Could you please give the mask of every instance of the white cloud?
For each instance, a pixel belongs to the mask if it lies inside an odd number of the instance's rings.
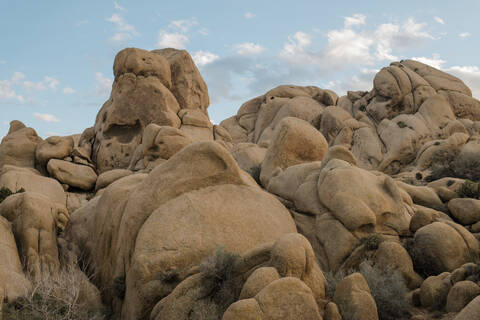
[[[130,39],[133,37],[128,33],[116,33],[108,40],[115,42],[122,42],[126,40]]]
[[[204,36],[206,36],[210,33],[209,32],[207,28],[201,28],[198,30],[198,34],[199,33]]]
[[[337,94],[342,95],[346,94],[350,90],[360,90],[369,91],[373,86],[373,82],[374,76],[380,71],[377,69],[370,69],[364,68],[360,70],[359,74],[355,75],[350,78],[346,80],[336,81],[331,81],[324,87],[326,88],[335,91]]]
[[[219,58],[219,56],[210,52],[206,51],[198,51],[194,53],[193,57],[192,57],[197,66],[204,66],[213,62]]]
[[[471,36],[472,35],[468,32],[462,32],[464,33],[460,33],[459,36],[461,38],[466,38]]]
[[[34,113],[34,117],[39,120],[50,123],[51,122],[59,122],[61,121],[54,116],[55,115],[48,114]]]
[[[437,23],[442,24],[442,25],[445,24],[444,20],[441,18],[437,16],[435,16],[434,19]]]
[[[246,12],[244,15],[244,18],[248,20],[251,19],[252,19],[256,16],[254,14],[250,12]]]
[[[20,102],[24,102],[24,98],[20,95],[17,95],[15,91],[12,87],[12,82],[7,80],[0,80],[0,100],[7,99],[15,99],[19,101]]]
[[[70,87],[66,87],[63,89],[63,93],[66,94],[72,94],[76,93],[76,90]]]
[[[325,51],[325,55],[329,62],[337,65],[352,64],[372,64],[372,58],[370,54],[370,47],[373,43],[373,40],[368,37],[361,34],[350,29],[343,29],[341,30],[333,30],[327,33],[328,42]]]
[[[259,54],[265,51],[267,49],[261,46],[261,45],[250,42],[244,42],[246,43],[241,43],[236,45],[235,47],[237,50],[237,54],[242,55],[254,55]]]
[[[362,14],[354,14],[353,16],[344,18],[344,26],[345,28],[349,28],[355,26],[361,25],[365,25],[366,21],[366,16]]]
[[[95,76],[97,82],[96,89],[96,94],[100,96],[105,96],[109,94],[110,93],[113,81],[111,78],[105,77],[101,72],[97,72],[96,71]]]
[[[175,20],[171,21],[169,27],[175,29],[177,29],[184,33],[185,33],[194,26],[198,24],[198,22],[196,18],[191,18],[193,19],[185,19]]]
[[[138,36],[140,35],[136,30],[134,26],[127,23],[122,16],[116,13],[114,13],[111,17],[106,19],[106,21],[113,23],[117,31],[114,36],[112,36],[109,40],[113,42],[120,42],[129,39],[134,36]]]
[[[396,24],[388,23],[380,25],[375,32],[376,48],[376,57],[380,60],[398,60],[397,56],[393,55],[393,51],[402,50],[420,45],[427,39],[435,39],[431,34],[424,30],[426,23],[416,23],[411,17],[401,26]]]
[[[189,38],[185,35],[180,33],[169,33],[162,31],[160,31],[157,44],[157,47],[162,48],[170,47],[178,49],[184,49],[186,48],[186,44],[189,42]]]
[[[288,36],[288,42],[284,44],[284,46],[280,54],[281,57],[289,59],[294,59],[299,57],[299,56],[304,54],[306,50],[310,45],[312,41],[310,35],[301,31],[297,31],[293,36]]]
[[[14,72],[13,76],[12,77],[12,82],[16,83],[17,82],[25,78],[25,75],[23,73],[19,72]]]
[[[480,99],[480,68],[476,66],[453,66],[444,70],[445,71],[451,73],[456,76],[460,78],[472,90],[472,94],[475,98]]]
[[[24,88],[29,91],[34,91],[32,90],[38,91],[42,91],[47,89],[47,88],[43,82],[24,81],[23,84]]]
[[[45,76],[44,79],[44,81],[49,88],[53,90],[56,90],[57,85],[60,83],[57,79],[53,78],[54,77]]]
[[[434,54],[433,53],[432,58],[422,57],[413,57],[410,59],[418,61],[431,66],[438,69],[441,69],[443,64],[447,63],[446,62],[445,60],[442,60],[439,54]]]
[[[122,11],[126,11],[126,9],[120,5],[119,5],[117,1],[114,1],[114,8],[117,10]]]

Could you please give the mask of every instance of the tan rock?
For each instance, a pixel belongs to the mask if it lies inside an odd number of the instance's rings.
[[[480,312],[480,297],[478,296],[472,300],[467,306],[460,311],[454,319],[455,320],[466,320],[475,319],[475,317],[477,317]]]
[[[310,289],[301,281],[296,278],[286,277],[275,281],[271,283],[262,290],[253,298],[239,301],[231,305],[223,315],[222,320],[245,319],[288,319],[313,319],[318,320],[322,319],[319,312],[317,305]]]
[[[339,310],[337,305],[333,302],[328,302],[325,308],[323,319],[326,320],[342,320],[342,317]]]
[[[450,273],[445,272],[435,276],[431,276],[426,279],[422,284],[420,288],[420,298],[422,306],[428,308],[436,309],[440,309],[444,306],[446,302],[447,296],[451,288],[451,284],[449,279]]]
[[[97,175],[91,167],[77,164],[71,162],[60,160],[55,159],[51,159],[47,165],[47,169],[51,176],[52,176],[59,181],[73,187],[79,188],[86,191],[93,189],[95,185],[97,179]]]
[[[16,243],[12,231],[10,223],[3,217],[0,217],[0,253],[2,257],[0,261],[0,288],[1,292],[0,295],[4,300],[1,302],[12,302],[17,298],[25,295],[29,293],[32,287],[31,284],[24,275],[18,252]]]
[[[480,287],[472,281],[460,281],[456,283],[450,290],[447,297],[446,308],[445,306],[447,312],[458,312],[462,310],[466,305],[472,301],[475,297],[480,295]]]
[[[287,117],[278,125],[275,131],[273,140],[268,149],[261,167],[260,180],[264,186],[268,186],[268,183],[271,178],[290,166],[302,163],[321,160],[328,149],[328,145],[322,134],[305,121],[295,118]]]
[[[95,191],[97,191],[101,189],[106,187],[117,180],[132,174],[132,171],[124,169],[115,169],[103,173],[99,175],[96,181],[95,187]]]
[[[368,285],[363,276],[359,273],[353,273],[340,281],[336,287],[333,300],[337,305],[342,315],[342,319],[347,320],[378,319],[377,307],[375,301],[371,295]]]
[[[245,283],[242,288],[239,298],[239,300],[253,298],[265,287],[269,284],[276,280],[280,279],[280,275],[279,275],[277,270],[273,267],[262,267],[257,269],[250,275]]]
[[[44,195],[28,192],[8,196],[0,205],[0,215],[4,217],[12,223],[14,236],[20,244],[21,254],[25,259],[25,268],[33,278],[38,279],[43,275],[47,275],[55,272],[59,269],[58,251],[56,239],[57,228],[63,230],[67,223],[69,215],[65,206],[51,201]]]
[[[35,148],[42,140],[37,134],[34,129],[25,127],[20,121],[12,121],[10,125],[10,132],[1,140],[0,147],[0,169],[6,164],[21,167],[35,168]]]
[[[48,198],[52,201],[64,205],[66,202],[66,195],[62,187],[58,181],[54,179],[41,176],[36,170],[7,165],[0,171],[0,187],[4,187],[8,188],[12,191],[16,191],[22,188],[28,192],[33,192],[45,195]]]
[[[73,150],[74,146],[73,139],[70,137],[63,137],[53,136],[46,139],[37,145],[35,152],[36,163],[42,166],[46,166],[47,162],[51,159],[62,159],[70,155]]]
[[[179,104],[181,109],[197,109],[202,110],[206,113],[209,103],[208,89],[196,66],[188,52],[184,50],[178,50],[170,48],[158,50],[153,50],[152,53],[163,57],[169,62],[172,78],[172,91],[176,98]]]
[[[463,225],[468,225],[473,224],[480,221],[480,200],[473,199],[469,198],[458,198],[448,201],[448,208],[453,216],[458,221]]]
[[[434,222],[421,228],[415,233],[414,240],[415,251],[414,260],[414,264],[428,274],[438,274],[445,271],[452,271],[465,263],[469,262],[476,261],[479,249],[477,240],[466,229],[459,225],[448,221]]]

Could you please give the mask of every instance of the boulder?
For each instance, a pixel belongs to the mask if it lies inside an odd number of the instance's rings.
[[[366,281],[360,273],[353,273],[343,279],[337,284],[333,300],[338,307],[343,318],[341,319],[348,320],[378,319],[377,307],[375,301],[371,295],[370,290]]]
[[[414,237],[414,253],[413,258],[416,268],[421,270],[428,275],[438,274],[442,272],[451,271],[468,262],[473,262],[478,259],[479,247],[478,242],[473,235],[460,225],[454,223],[449,221],[438,221],[427,225],[417,230]]]
[[[448,294],[445,308],[447,312],[458,312],[462,310],[466,305],[472,301],[475,297],[480,295],[480,287],[475,283],[471,281],[459,281],[453,285]]]
[[[437,310],[442,308],[446,304],[447,297],[452,285],[450,281],[450,272],[445,272],[435,276],[431,276],[426,279],[422,284],[420,288],[420,300],[423,307],[429,308]]]
[[[65,206],[51,201],[48,198],[41,194],[30,192],[24,192],[7,197],[0,205],[0,215],[12,223],[14,235],[20,245],[21,254],[25,261],[25,268],[33,278],[38,280],[41,277],[52,274],[58,271],[59,265],[58,251],[56,238],[57,228],[63,230],[67,223],[69,215]]]
[[[50,175],[62,183],[87,191],[93,189],[95,185],[97,179],[97,175],[91,167],[77,164],[63,160],[51,159],[47,165],[47,169]]]
[[[47,164],[50,159],[63,159],[69,156],[73,150],[74,146],[74,142],[72,137],[65,137],[53,136],[46,139],[37,145],[35,152],[35,158],[38,165],[43,167]]]
[[[0,261],[0,297],[2,298],[2,302],[12,302],[19,297],[26,295],[31,291],[32,286],[29,280],[24,276],[14,236],[12,232],[11,225],[4,217],[0,217],[0,254],[2,258]]]
[[[7,165],[0,171],[0,187],[5,187],[14,192],[23,188],[25,191],[38,193],[44,195],[52,201],[61,204],[66,204],[66,195],[60,183],[54,179],[42,176],[36,170]]]
[[[455,320],[468,320],[475,319],[476,316],[477,318],[479,313],[480,315],[480,296],[478,296],[472,300],[469,304],[458,313],[454,319]]]
[[[39,137],[34,129],[25,127],[25,125],[19,121],[12,121],[10,124],[10,129],[8,134],[1,140],[0,147],[0,170],[5,165],[12,165],[22,167],[35,168],[35,150],[38,143],[42,142],[42,138]]]
[[[299,279],[290,277],[285,277],[271,283],[262,290],[253,298],[241,300],[231,305],[223,315],[222,320],[259,319],[286,319],[307,319],[318,320],[322,319],[319,312],[318,307],[310,289]]]
[[[480,221],[480,200],[469,198],[456,198],[448,201],[448,208],[455,219],[463,225],[470,225]]]
[[[315,128],[303,120],[287,117],[281,121],[275,130],[272,142],[268,148],[263,162],[262,162],[260,178],[262,185],[267,186],[270,179],[287,168],[294,165],[306,162],[317,161],[322,159],[328,149],[328,145],[322,134],[318,132]]]
[[[96,181],[95,187],[95,191],[97,191],[101,189],[106,187],[117,180],[132,174],[132,171],[125,169],[115,169],[103,173],[99,175]]]

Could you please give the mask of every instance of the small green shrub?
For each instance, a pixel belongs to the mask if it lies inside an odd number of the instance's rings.
[[[408,126],[404,123],[406,122],[400,121],[399,122],[398,120],[397,125],[399,128],[404,128]]]
[[[364,277],[367,282],[371,292],[372,296],[376,302],[379,318],[383,320],[410,319],[410,305],[407,298],[408,289],[402,276],[399,271],[391,269],[384,269],[377,266],[373,266],[367,262],[361,264],[360,268],[360,272]]]
[[[7,197],[14,194],[26,192],[24,188],[21,188],[15,192],[12,192],[9,188],[3,187],[1,188],[0,189],[0,203],[4,201]]]
[[[360,240],[360,243],[365,246],[366,249],[370,251],[378,249],[379,246],[382,241],[383,241],[381,237],[377,234],[373,234]]]
[[[479,184],[469,180],[466,180],[460,187],[457,191],[461,198],[479,198],[480,194],[479,188]]]

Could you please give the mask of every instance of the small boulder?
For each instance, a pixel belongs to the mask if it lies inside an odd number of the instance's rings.
[[[475,283],[471,281],[459,281],[451,288],[447,296],[446,309],[447,312],[458,312],[462,310],[467,304],[477,296],[480,295],[480,287]]]
[[[469,198],[456,198],[448,201],[448,207],[453,217],[463,225],[468,225],[473,224],[480,221],[480,200]]]
[[[73,187],[79,188],[86,191],[93,189],[95,185],[97,179],[97,175],[91,167],[77,164],[71,162],[60,160],[55,159],[51,159],[47,165],[47,169],[50,175],[57,179],[59,181]]]

